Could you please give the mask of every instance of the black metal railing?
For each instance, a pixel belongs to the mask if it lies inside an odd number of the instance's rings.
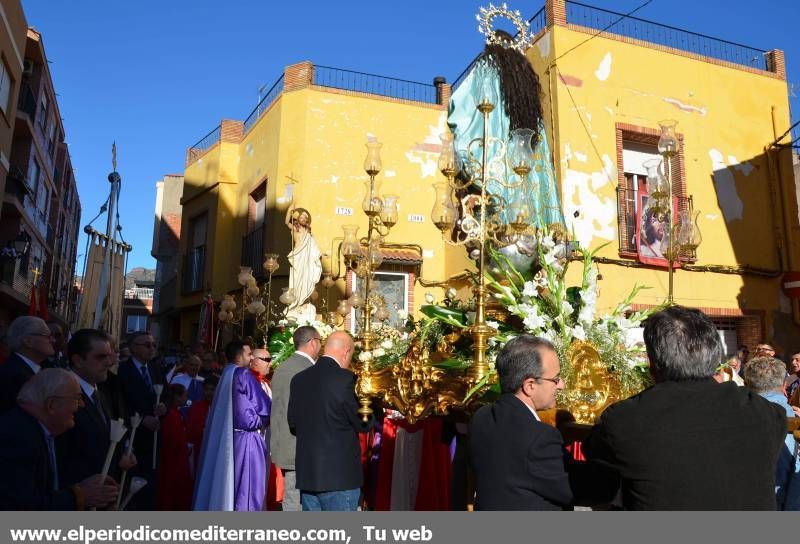
[[[35,96],[28,83],[21,83],[17,106],[18,110],[28,115],[30,120],[32,124],[35,118],[37,104]]]
[[[638,210],[642,203],[642,199],[639,192],[629,188],[617,186],[617,210],[618,226],[619,252],[624,255],[633,255],[637,254],[636,237],[637,233]],[[688,197],[676,197],[678,207],[677,212],[693,210],[693,200],[691,196]],[[688,255],[686,260],[693,260],[695,255]]]
[[[205,246],[199,246],[191,249],[183,258],[182,277],[182,287],[184,293],[192,293],[202,290],[204,286],[205,252]]]
[[[243,126],[243,131],[246,133],[269,107],[281,93],[284,87],[284,75],[281,75],[278,79],[261,99],[255,108],[245,120]]]
[[[263,250],[264,228],[263,225],[256,228],[248,234],[242,237],[241,265],[251,267],[253,275],[258,279],[262,279],[264,275],[263,264]]]
[[[201,155],[220,141],[221,133],[221,125],[219,125],[196,143],[189,148],[188,153],[189,157],[193,158]]]
[[[435,85],[418,82],[323,66],[313,66],[313,84],[320,86],[377,95],[406,100],[433,104],[437,104],[437,94]]]
[[[569,23],[635,39],[740,65],[765,70],[769,69],[766,55],[767,51],[654,22],[588,5],[571,0],[566,1],[566,19]]]

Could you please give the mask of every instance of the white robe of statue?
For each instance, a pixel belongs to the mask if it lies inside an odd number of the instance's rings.
[[[321,252],[310,231],[302,227],[295,232],[295,246],[293,250],[287,257],[290,265],[289,280],[289,286],[293,289],[296,300],[287,307],[287,318],[299,322],[312,322],[316,317],[316,307],[308,301],[322,275]]]

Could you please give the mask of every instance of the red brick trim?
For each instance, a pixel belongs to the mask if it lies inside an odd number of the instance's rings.
[[[243,122],[234,120],[223,119],[221,122],[220,137],[220,142],[233,143],[238,143],[241,141],[243,134]]]
[[[566,26],[566,0],[546,0],[545,6],[546,24],[548,29],[555,25],[562,26]]]
[[[313,64],[309,61],[305,61],[288,66],[284,70],[284,91],[292,91],[308,87],[312,84],[313,78]]]
[[[769,53],[777,52],[772,57],[772,63],[768,53],[768,64],[770,71],[763,70],[721,60],[641,40],[636,39],[621,35],[603,32],[601,37],[634,45],[645,47],[720,66],[739,70],[776,79],[786,80],[785,65],[781,62],[783,58],[783,52],[779,50],[774,50]],[[596,36],[598,30],[571,23],[564,23],[566,27],[573,31]],[[551,25],[548,19],[548,27]],[[782,66],[784,71],[780,71]]]

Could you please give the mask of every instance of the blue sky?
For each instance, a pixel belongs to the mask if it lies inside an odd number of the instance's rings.
[[[156,267],[150,255],[156,182],[165,173],[182,173],[186,149],[217,125],[221,118],[244,119],[256,104],[259,86],[273,83],[286,65],[301,61],[424,82],[440,74],[453,81],[483,46],[474,15],[488,1],[460,0],[382,2],[357,0],[344,2],[240,0],[213,2],[209,0],[72,1],[22,0],[28,23],[42,32],[79,188],[83,209],[82,225],[96,214],[107,195],[111,142],[118,142],[118,170],[122,176],[121,219],[126,240],[134,246],[128,266]],[[800,13],[798,0],[769,0],[769,10],[749,0],[670,1],[655,0],[635,14],[639,17],[766,50],[776,48],[786,51],[788,80],[795,85],[797,97],[791,99],[794,120],[800,119],[800,46],[796,34]],[[627,13],[645,0],[583,0],[587,4]],[[510,6],[530,17],[541,7],[542,1],[509,1]]]

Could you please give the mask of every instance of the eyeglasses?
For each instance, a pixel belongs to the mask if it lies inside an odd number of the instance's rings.
[[[133,346],[148,347],[153,348],[157,346],[157,344],[155,343],[137,343],[131,345]]]
[[[271,356],[269,357],[264,358],[262,357],[255,357],[253,358],[258,359],[265,362],[270,362],[274,359]]]
[[[54,337],[55,336],[51,333],[32,333],[27,336],[38,336],[53,339]]]
[[[557,385],[563,381],[563,379],[559,374],[557,377],[551,378],[537,377],[533,377],[533,379],[538,380],[543,380],[551,382]]]

